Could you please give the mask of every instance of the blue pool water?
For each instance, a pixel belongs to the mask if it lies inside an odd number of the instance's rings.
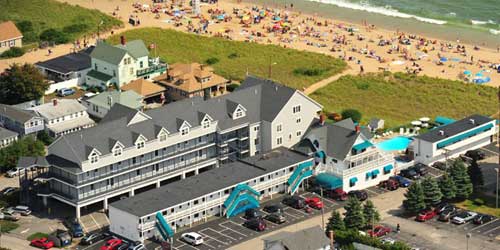
[[[386,140],[375,145],[379,148],[385,151],[395,151],[406,150],[412,140],[410,138],[402,136],[399,136],[394,138]]]

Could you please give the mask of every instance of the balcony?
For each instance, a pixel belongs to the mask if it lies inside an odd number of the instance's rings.
[[[395,162],[392,155],[387,153],[383,153],[377,150],[371,150],[354,156],[348,157],[345,161],[345,166],[349,166],[353,163],[356,162],[360,163],[352,167],[347,169],[334,169],[334,174],[338,176],[349,176],[354,175],[368,171],[372,170],[374,167],[378,167],[393,163]]]
[[[144,69],[138,70],[136,72],[137,77],[144,77],[144,76],[156,73],[161,73],[159,74],[166,72],[167,66],[166,64],[158,64],[160,65],[155,65]]]

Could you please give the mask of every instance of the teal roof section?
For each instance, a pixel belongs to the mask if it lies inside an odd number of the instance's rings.
[[[111,98],[111,106],[117,103],[128,107],[134,109],[140,109],[143,105],[142,101],[143,97],[132,90],[127,91],[109,91],[103,92],[88,99],[87,101],[95,105],[102,107],[109,107],[110,106],[108,102],[109,98]]]
[[[372,171],[372,176],[374,176],[380,174],[380,171],[377,169],[376,169]]]
[[[367,172],[366,174],[366,178],[371,178],[372,176],[372,172]]]
[[[384,170],[385,173],[388,173],[394,168],[392,164],[391,164],[384,166],[383,170]]]
[[[343,182],[342,179],[334,175],[327,173],[319,173],[315,178],[317,183],[324,188],[331,189],[341,188],[343,186]]]
[[[353,146],[353,149],[359,152],[360,151],[361,151],[374,145],[369,141],[364,141],[363,143],[357,144]]]
[[[249,209],[256,208],[258,208],[260,205],[257,199],[253,196],[251,194],[245,193],[246,194],[239,195],[237,198],[231,205],[227,210],[226,215],[228,217],[232,217],[239,214],[244,212]]]
[[[460,141],[484,132],[490,130],[494,125],[490,123],[485,125],[469,131],[465,133],[457,135],[440,142],[437,144],[437,148],[440,149],[453,144]]]
[[[291,188],[291,192],[292,194],[295,193],[304,179],[311,177],[313,174],[313,170],[308,170],[304,172],[303,172],[297,180],[298,181],[295,181]]]
[[[454,120],[454,119],[442,116],[438,116],[435,118],[435,122],[440,124],[443,125],[447,125],[455,122],[457,120]]]
[[[357,177],[353,177],[349,180],[351,184],[352,183],[356,183],[358,180],[358,178]]]
[[[156,225],[159,230],[158,230],[164,239],[165,240],[174,236],[174,232],[170,226],[166,221],[163,216],[161,212],[157,212],[155,216],[157,221]]]
[[[104,73],[94,70],[90,70],[87,74],[88,77],[91,77],[99,80],[105,83],[112,79],[113,77]]]

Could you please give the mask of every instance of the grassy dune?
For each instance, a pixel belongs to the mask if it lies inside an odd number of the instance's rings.
[[[399,73],[393,74],[372,74],[361,76],[345,76],[312,94],[311,97],[321,103],[328,112],[339,112],[347,108],[353,108],[359,110],[363,115],[362,122],[366,122],[375,117],[385,119],[387,128],[404,124],[424,116],[433,118],[439,115],[455,118],[460,118],[475,113],[491,115],[497,112],[497,104],[496,89],[491,87],[465,83],[461,82],[423,76],[416,76]]]
[[[214,68],[215,72],[229,79],[240,80],[244,79],[247,70],[250,74],[268,78],[269,66],[272,62],[272,79],[292,87],[299,89],[306,87],[320,80],[341,72],[346,66],[345,62],[326,55],[315,53],[282,48],[278,46],[234,41],[229,41],[224,39],[199,36],[166,29],[154,28],[142,28],[128,31],[122,34],[117,35],[109,39],[111,43],[119,43],[119,35],[125,35],[128,41],[136,39],[142,39],[148,45],[152,43],[157,43],[157,54],[165,61],[171,64],[177,62],[190,62],[209,63]],[[151,55],[156,51],[152,50]]]

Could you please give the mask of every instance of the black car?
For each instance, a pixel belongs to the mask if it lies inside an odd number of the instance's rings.
[[[350,191],[348,194],[348,196],[352,197],[356,197],[359,201],[363,201],[367,199],[368,199],[368,193],[366,191],[362,190],[353,190],[355,191]]]
[[[260,218],[261,216],[261,212],[260,214],[259,210],[255,209],[249,209],[245,211],[245,215],[243,216],[247,219],[249,219]]]
[[[400,171],[400,175],[406,178],[415,180],[420,178],[420,176],[414,169],[410,168],[408,169],[404,169]]]
[[[445,222],[448,222],[452,218],[458,214],[458,210],[453,207],[454,208],[447,209],[442,211],[439,215],[438,220]]]
[[[261,218],[256,218],[254,219],[245,221],[243,225],[248,228],[257,231],[264,231],[267,227],[267,225],[265,221]]]
[[[495,219],[495,217],[490,215],[487,215],[481,214],[477,216],[476,216],[473,221],[475,225],[476,224],[481,225],[489,222]]]
[[[96,242],[97,242],[106,238],[106,237],[104,234],[100,233],[92,233],[94,234],[90,234],[82,238],[82,239],[80,242],[80,244],[85,245],[91,245]]]
[[[283,207],[281,205],[277,204],[272,204],[274,205],[268,205],[263,208],[263,212],[264,211],[268,213],[274,213],[279,212],[279,213],[283,212]]]
[[[479,150],[470,150],[466,152],[465,155],[466,156],[474,160],[475,161],[477,161],[485,159],[486,157],[485,153]]]
[[[283,204],[284,204],[293,208],[298,209],[302,209],[306,207],[305,199],[301,198],[303,197],[295,196],[288,196],[282,200]]]
[[[439,204],[435,207],[435,211],[437,214],[441,214],[443,211],[448,210],[456,210],[456,207],[454,205],[444,202],[443,202]]]
[[[418,174],[421,176],[424,176],[428,174],[429,173],[429,169],[428,168],[425,164],[419,163],[415,165],[410,169],[412,169]]]
[[[263,218],[265,219],[276,224],[281,224],[286,222],[286,219],[281,213],[278,212],[274,213],[269,214]]]

